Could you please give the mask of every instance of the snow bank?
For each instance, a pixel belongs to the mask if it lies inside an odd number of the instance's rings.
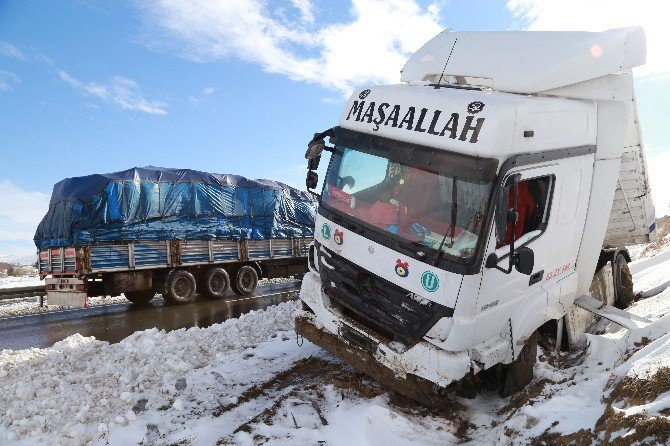
[[[0,301],[0,318],[5,317],[10,317],[31,314],[67,310],[71,307],[66,307],[54,305],[46,305],[42,307],[39,306],[39,297],[30,297],[28,298],[13,299],[4,301]],[[113,297],[107,296],[101,296],[88,298],[87,303],[89,307],[102,305],[106,305],[127,302],[125,296],[117,296]]]
[[[167,333],[156,329],[136,333],[116,345],[75,334],[47,349],[5,350],[0,353],[0,439],[4,436],[9,441],[24,438],[45,441],[49,444],[104,444],[109,440],[115,440],[115,444],[138,444],[148,433],[147,424],[164,433],[184,424],[183,412],[200,412],[205,407],[218,405],[221,398],[233,398],[240,388],[229,388],[226,369],[245,376],[235,385],[243,386],[253,382],[257,375],[272,374],[298,357],[288,357],[288,363],[275,359],[277,346],[296,339],[277,335],[292,328],[296,302],[287,302],[206,328],[181,329]],[[258,343],[272,339],[261,356],[254,353]],[[246,362],[256,363],[253,371],[246,369]],[[273,365],[264,366],[270,360],[274,361]]]

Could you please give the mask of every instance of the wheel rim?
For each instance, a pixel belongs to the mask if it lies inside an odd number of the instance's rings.
[[[214,274],[210,279],[210,289],[214,292],[221,292],[224,290],[225,286],[225,280],[223,276],[223,274]]]
[[[180,277],[175,280],[173,287],[174,293],[179,297],[183,298],[188,297],[191,292],[191,284],[187,277]]]
[[[242,276],[240,281],[243,288],[248,290],[251,286],[253,282],[252,272],[246,271]]]

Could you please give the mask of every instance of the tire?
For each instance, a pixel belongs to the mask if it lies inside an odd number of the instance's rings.
[[[234,281],[232,282],[231,287],[236,294],[246,296],[252,295],[258,284],[258,275],[256,270],[251,265],[245,265],[237,270]]]
[[[196,281],[193,275],[187,271],[183,270],[176,270],[167,276],[165,285],[166,291],[164,297],[168,302],[182,304],[191,302],[195,299],[196,287]]]
[[[634,302],[635,298],[633,287],[632,275],[628,266],[626,259],[623,254],[619,253],[616,257],[613,267],[614,271],[614,280],[616,300],[614,306],[620,309],[626,309]]]
[[[530,337],[517,358],[511,363],[503,368],[500,378],[501,378],[499,390],[501,397],[506,397],[518,392],[525,388],[532,380],[533,376],[533,371],[537,356],[538,332],[536,331]]]
[[[216,267],[218,268],[210,268],[202,281],[201,292],[205,294],[208,298],[217,299],[223,298],[230,285],[230,279],[228,273],[222,268]]]
[[[128,292],[124,293],[126,299],[133,303],[138,304],[145,304],[152,300],[156,293],[152,288],[151,290],[133,291]]]

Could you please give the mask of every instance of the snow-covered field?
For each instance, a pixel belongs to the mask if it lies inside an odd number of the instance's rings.
[[[167,333],[155,329],[139,332],[115,345],[75,335],[49,348],[0,352],[0,444],[188,445],[240,444],[303,445],[442,445],[467,443],[475,445],[506,444],[667,444],[670,440],[670,271],[670,254],[633,264],[635,291],[649,297],[635,303],[630,311],[655,321],[649,326],[630,332],[611,324],[603,334],[589,336],[584,350],[558,354],[541,350],[534,380],[527,390],[511,398],[500,399],[495,392],[481,391],[473,400],[454,396],[452,403],[443,413],[434,413],[385,392],[377,384],[306,341],[299,347],[292,327],[296,302],[287,302],[203,329],[195,328]]]
[[[44,285],[44,280],[40,280],[38,276],[26,276],[24,277],[8,277],[0,278],[0,289],[12,288],[17,287],[26,287]]]

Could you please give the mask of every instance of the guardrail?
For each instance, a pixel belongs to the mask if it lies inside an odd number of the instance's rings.
[[[44,302],[44,297],[46,296],[45,285],[37,285],[39,286],[22,287],[4,288],[0,288],[0,300],[4,300],[40,296],[40,306],[43,306]]]

